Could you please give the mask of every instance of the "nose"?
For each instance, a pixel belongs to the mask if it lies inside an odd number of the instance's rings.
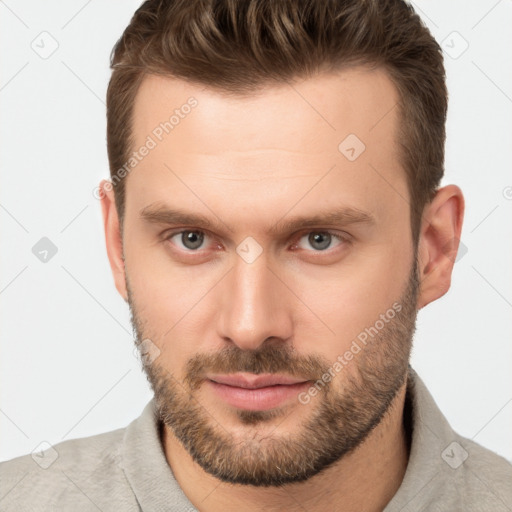
[[[263,254],[255,261],[249,264],[237,256],[233,269],[223,282],[223,286],[220,294],[219,334],[223,339],[228,340],[245,350],[257,350],[268,338],[276,338],[286,340],[292,337],[293,322],[290,297],[287,297],[286,288],[271,270],[267,266],[266,259]]]

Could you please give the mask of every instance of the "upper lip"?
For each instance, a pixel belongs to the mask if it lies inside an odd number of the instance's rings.
[[[301,378],[296,378],[291,376],[275,374],[261,374],[257,375],[248,373],[243,374],[239,373],[237,374],[207,375],[208,379],[218,383],[236,387],[254,389],[277,385],[290,385],[305,382],[308,380]]]

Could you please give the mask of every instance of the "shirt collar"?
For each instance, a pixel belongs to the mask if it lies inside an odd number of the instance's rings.
[[[409,372],[406,397],[404,408],[404,420],[407,429],[407,417],[410,417],[410,450],[408,463],[404,477],[398,490],[383,512],[417,510],[419,505],[425,505],[428,496],[439,495],[452,477],[452,469],[442,458],[443,453],[455,439],[459,439],[438,407],[424,383],[413,368],[409,366]]]
[[[190,512],[196,510],[186,496],[177,482],[167,461],[160,438],[160,422],[154,397],[145,407],[140,417],[134,420],[126,429],[123,441],[123,469],[142,510],[147,511],[159,510],[174,511],[185,511]]]

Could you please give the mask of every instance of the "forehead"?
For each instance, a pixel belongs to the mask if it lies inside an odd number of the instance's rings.
[[[242,96],[223,93],[211,88],[168,77],[149,76],[144,79],[136,96],[133,114],[133,150],[137,151],[151,140],[151,150],[136,162],[127,179],[127,200],[140,210],[153,202],[179,201],[187,186],[189,196],[195,191],[194,207],[207,211],[198,199],[220,193],[234,202],[240,198],[276,201],[288,193],[287,202],[298,196],[324,176],[329,175],[316,190],[307,194],[315,202],[317,193],[333,195],[327,202],[360,202],[348,206],[376,211],[388,200],[396,200],[396,194],[407,196],[405,174],[398,164],[398,92],[384,70],[356,67],[338,72],[261,89],[254,93]]]
[[[293,83],[264,87],[250,94],[237,95],[172,78],[150,75],[144,79],[136,96],[134,107],[134,132],[137,142],[143,142],[139,137],[152,133],[159,124],[169,120],[175,111],[180,111],[192,97],[198,102],[189,121],[182,123],[181,112],[177,112],[180,121],[173,127],[173,137],[187,130],[185,125],[194,130],[194,146],[199,149],[248,151],[254,148],[255,143],[265,141],[265,135],[273,142],[272,146],[288,149],[318,148],[319,142],[324,141],[323,147],[332,148],[331,140],[337,141],[345,132],[350,131],[369,141],[371,132],[386,118],[387,129],[395,121],[398,98],[396,88],[382,68],[370,69],[360,66],[329,74],[322,74],[306,80],[297,80]],[[222,130],[209,131],[213,124]],[[257,140],[248,139],[248,135],[257,135]],[[315,131],[319,137],[310,138]],[[331,131],[331,137],[324,138]]]

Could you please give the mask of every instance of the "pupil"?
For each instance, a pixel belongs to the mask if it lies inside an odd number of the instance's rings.
[[[329,233],[320,232],[309,235],[309,241],[312,246],[320,250],[323,250],[329,247],[331,240],[331,236]]]
[[[182,241],[185,247],[191,249],[195,249],[201,246],[204,238],[202,234],[196,231],[185,231],[182,235]]]

